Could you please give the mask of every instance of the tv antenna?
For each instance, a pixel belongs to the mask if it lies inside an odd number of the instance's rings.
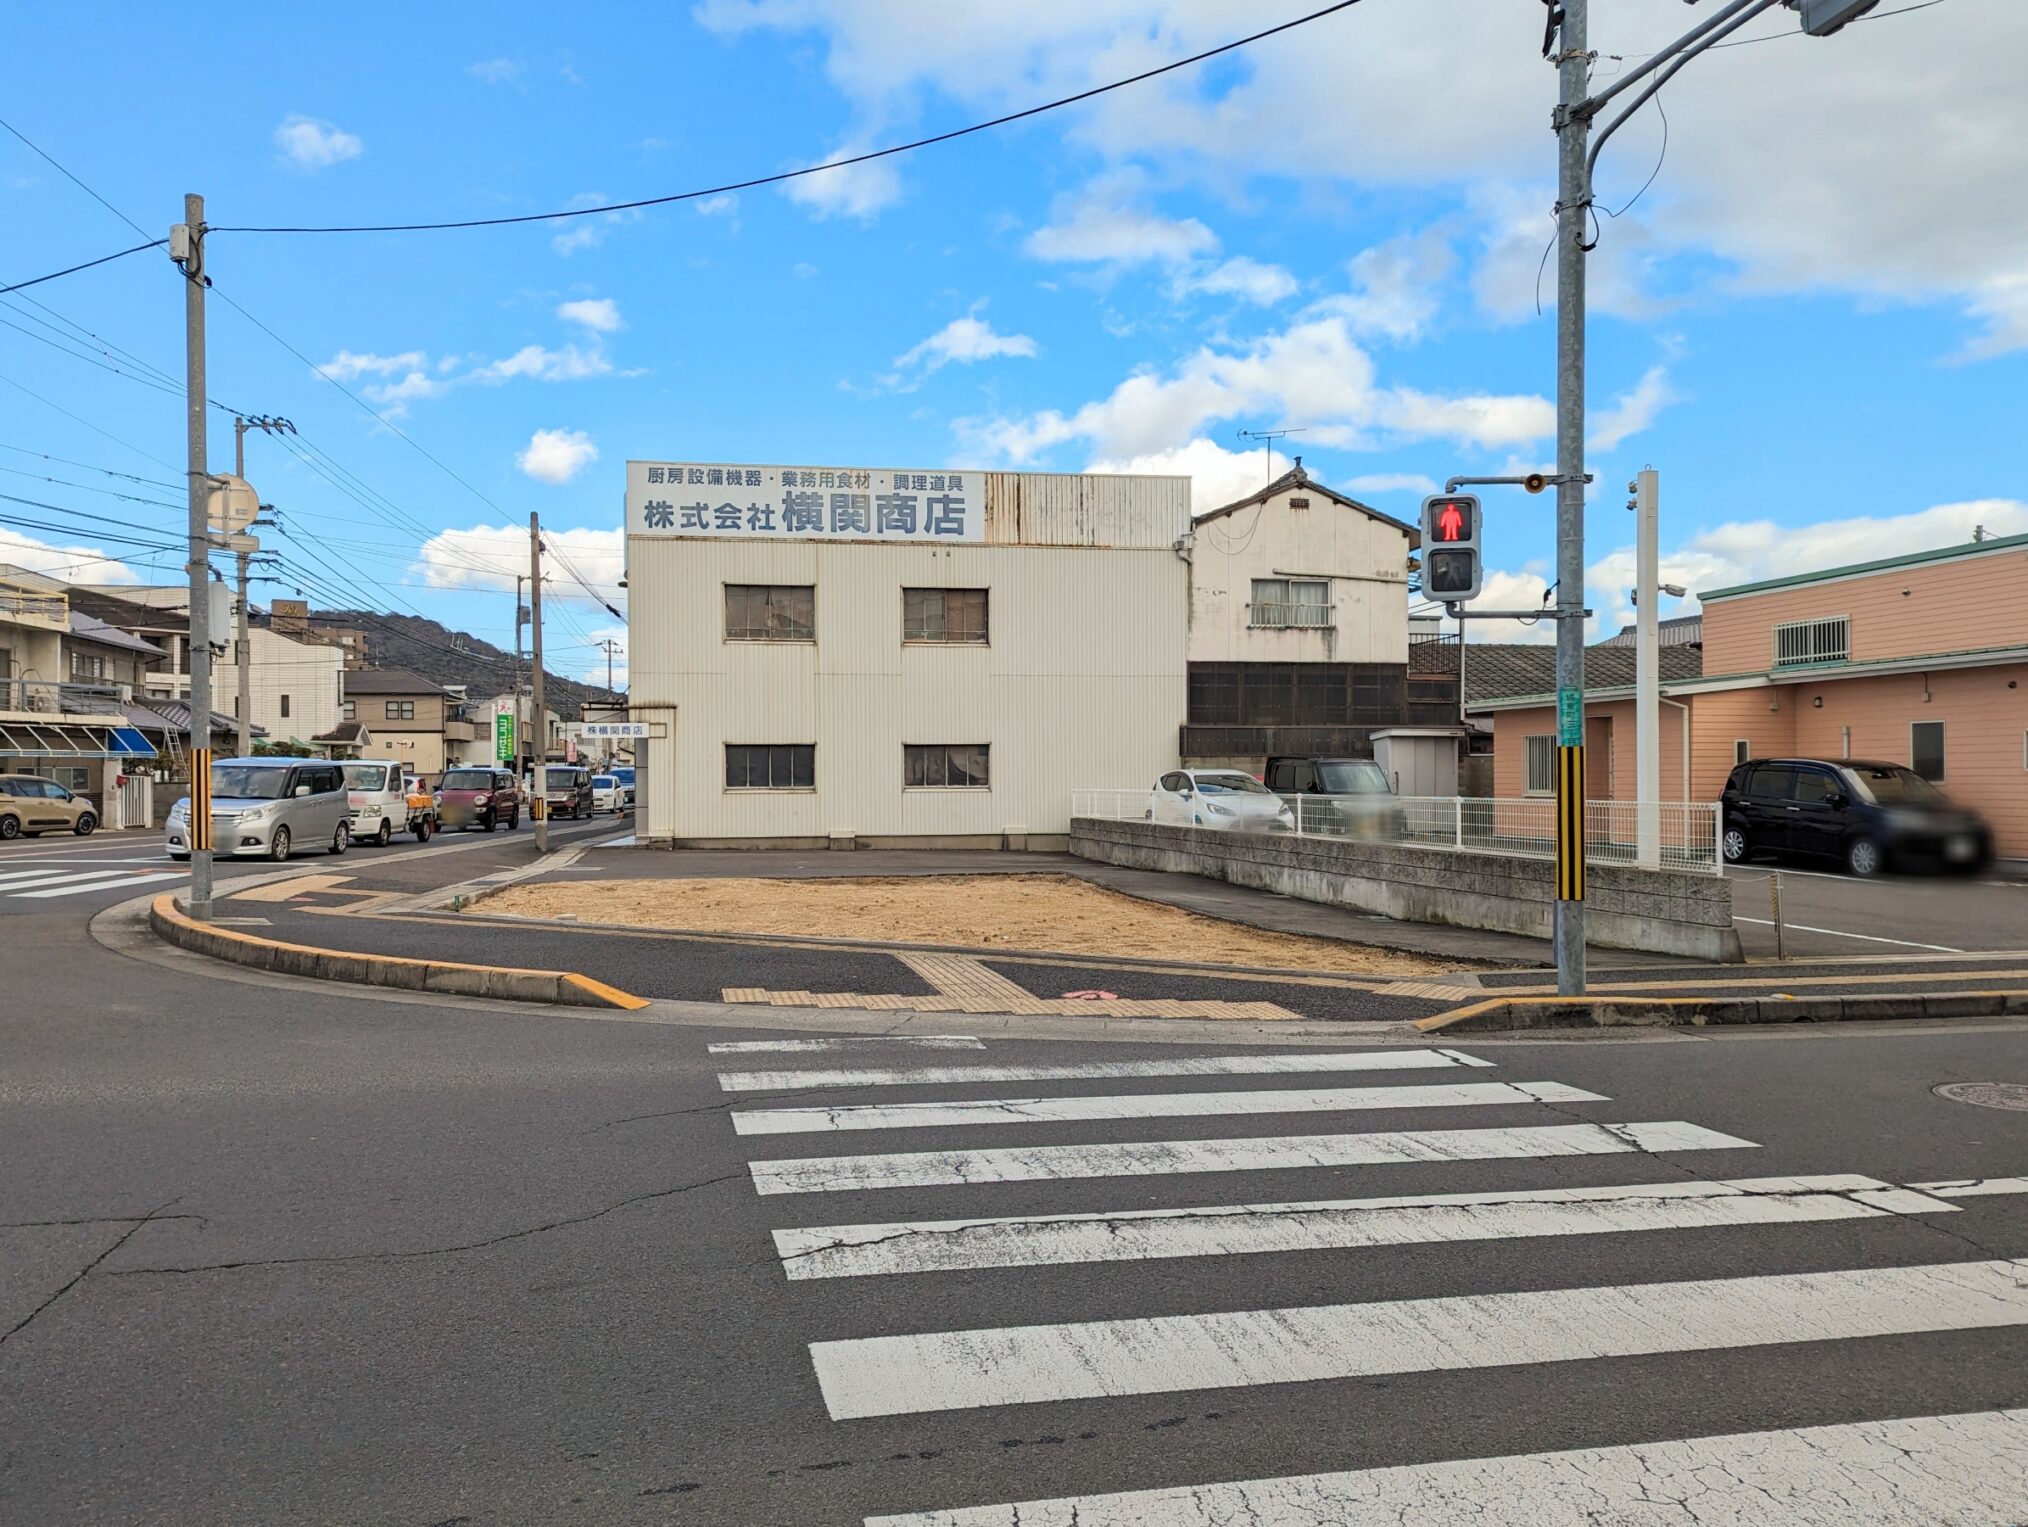
[[[1264,445],[1267,455],[1267,482],[1272,483],[1274,479],[1272,461],[1274,440],[1293,434],[1307,432],[1307,427],[1268,429],[1266,430],[1252,430],[1242,429],[1237,432],[1238,438],[1244,440],[1259,441]]]

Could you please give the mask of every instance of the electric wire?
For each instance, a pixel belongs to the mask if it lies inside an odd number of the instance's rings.
[[[0,295],[17,292],[106,264],[146,250],[163,246],[169,241],[165,238],[159,238],[147,243],[131,247],[28,280],[0,286]]]

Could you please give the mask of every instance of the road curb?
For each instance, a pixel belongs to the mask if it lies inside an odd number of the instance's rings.
[[[1621,1027],[1679,1027],[2028,1016],[2028,990],[1932,994],[1836,995],[1789,998],[1770,996],[1710,997],[1497,997],[1413,1021],[1420,1031],[1456,1033]]]
[[[327,949],[273,940],[196,922],[179,907],[172,893],[162,893],[150,902],[149,924],[160,939],[184,950],[270,972],[338,982],[534,1003],[638,1010],[649,1006],[648,1001],[575,972],[488,966]]]

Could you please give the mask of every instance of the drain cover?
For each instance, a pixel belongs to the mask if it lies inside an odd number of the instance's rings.
[[[2028,1085],[1996,1082],[1963,1082],[1940,1085],[1932,1089],[1936,1095],[1952,1100],[1983,1107],[2021,1111],[2028,1111]]]

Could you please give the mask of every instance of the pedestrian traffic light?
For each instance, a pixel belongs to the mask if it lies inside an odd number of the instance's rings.
[[[1480,500],[1472,494],[1432,496],[1424,501],[1422,510],[1423,596],[1432,600],[1454,603],[1469,600],[1479,594],[1482,578],[1480,540]]]

